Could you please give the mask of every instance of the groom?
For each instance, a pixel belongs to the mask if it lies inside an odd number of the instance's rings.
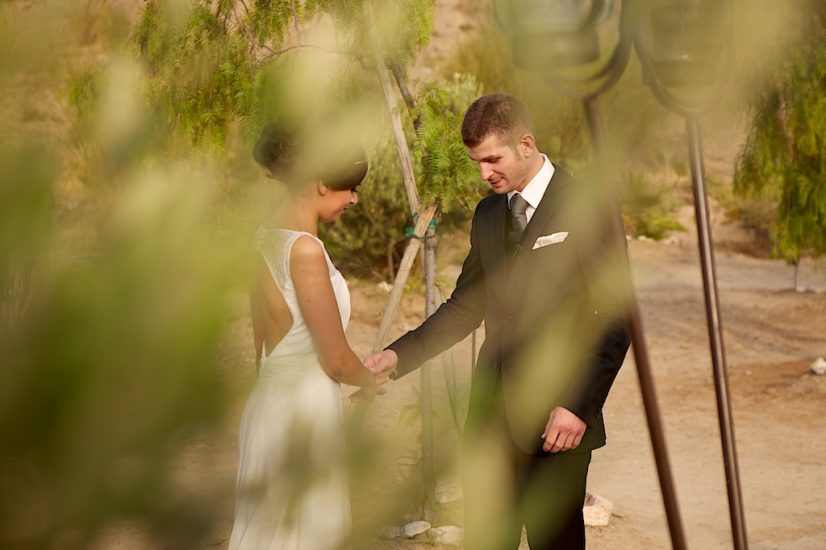
[[[472,382],[467,423],[465,427],[465,547],[472,550],[517,549],[524,524],[531,549],[585,549],[585,533],[582,510],[591,451],[606,444],[602,407],[630,343],[621,300],[614,288],[619,277],[611,273],[625,252],[609,229],[611,217],[600,212],[598,197],[588,194],[594,189],[579,182],[537,150],[531,118],[524,104],[514,96],[499,93],[479,97],[466,112],[461,129],[464,144],[494,193],[481,200],[474,213],[470,236],[471,247],[451,297],[423,324],[364,361],[380,380],[401,377],[464,338],[484,321],[486,334]]]

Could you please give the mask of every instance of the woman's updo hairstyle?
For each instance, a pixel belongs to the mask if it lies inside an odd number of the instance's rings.
[[[284,121],[270,123],[264,126],[253,150],[253,157],[259,164],[270,172],[270,176],[279,179],[290,180],[297,158],[298,133],[295,126]]]
[[[288,183],[298,184],[321,180],[329,188],[340,190],[352,189],[361,183],[368,171],[368,161],[364,150],[356,139],[349,139],[339,131],[329,128],[325,131],[309,132],[286,120],[282,120],[265,125],[253,151],[253,157],[260,165],[269,171],[272,177]]]

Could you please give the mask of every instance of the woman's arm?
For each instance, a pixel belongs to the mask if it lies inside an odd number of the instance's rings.
[[[320,363],[325,372],[333,379],[346,384],[370,387],[375,385],[373,374],[364,367],[347,342],[342,325],[338,307],[330,280],[327,262],[322,247],[311,238],[299,237],[294,243],[291,251],[290,272],[301,312],[306,322],[318,352]]]

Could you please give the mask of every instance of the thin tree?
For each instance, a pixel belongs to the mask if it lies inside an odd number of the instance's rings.
[[[797,265],[805,254],[816,258],[826,252],[826,92],[826,3],[816,0],[803,0],[800,4],[799,32],[797,38],[780,61],[774,64],[752,98],[749,133],[738,157],[733,181],[735,192],[742,197],[766,193],[776,202],[775,217],[772,221],[771,236],[774,255]]]

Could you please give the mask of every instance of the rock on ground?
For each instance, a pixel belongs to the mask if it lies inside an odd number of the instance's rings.
[[[405,536],[409,538],[412,538],[420,534],[427,532],[431,528],[431,524],[425,521],[415,521],[405,525],[402,529]]]
[[[608,526],[613,508],[613,503],[607,499],[587,492],[583,509],[584,522],[586,526]]]

